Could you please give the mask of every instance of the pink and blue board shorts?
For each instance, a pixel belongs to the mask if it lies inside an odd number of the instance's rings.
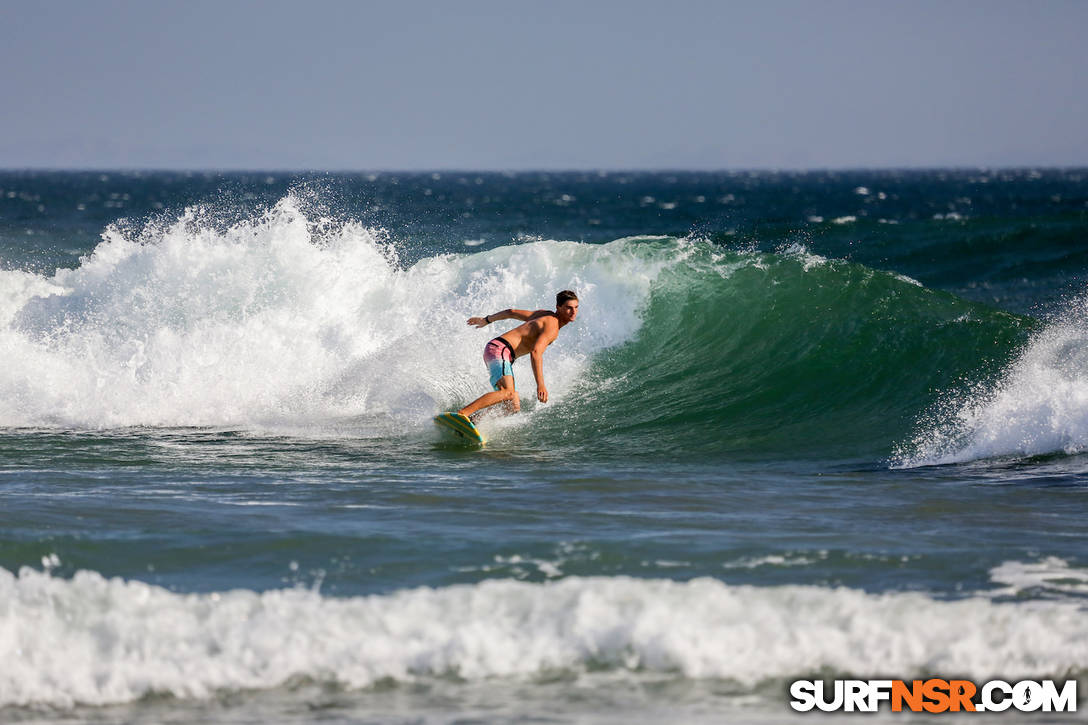
[[[498,337],[491,340],[485,347],[483,355],[484,362],[488,369],[490,377],[490,382],[495,390],[499,389],[498,385],[501,378],[508,375],[513,376],[512,364],[515,358],[513,347],[503,337]]]

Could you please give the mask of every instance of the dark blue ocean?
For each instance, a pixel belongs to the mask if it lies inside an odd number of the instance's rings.
[[[0,721],[73,723],[603,723],[776,722],[790,718],[788,682],[819,677],[1075,679],[1088,688],[1088,169],[869,171],[864,172],[343,174],[0,171]],[[481,421],[488,445],[467,448],[440,437],[431,416],[463,405],[489,389],[482,347],[512,323],[476,330],[465,319],[509,308],[547,308],[564,288],[578,291],[581,311],[543,358],[550,402],[538,404],[528,361],[514,364],[523,413]]]

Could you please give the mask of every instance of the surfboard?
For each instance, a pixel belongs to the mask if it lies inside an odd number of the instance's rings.
[[[446,431],[450,431],[458,437],[469,442],[484,444],[486,442],[482,435],[470,419],[461,414],[450,412],[438,414],[434,419],[435,424]]]

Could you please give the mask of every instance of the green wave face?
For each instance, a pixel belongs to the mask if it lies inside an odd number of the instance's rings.
[[[683,261],[662,272],[643,312],[643,324],[635,340],[599,355],[586,384],[563,413],[565,430],[576,430],[590,447],[683,457],[685,452],[743,457],[878,459],[888,456],[916,419],[945,389],[995,374],[1029,333],[1034,322],[932,290],[906,278],[843,261],[826,260],[796,249],[774,254],[720,251],[696,244]],[[642,254],[663,254],[670,243],[645,243]]]

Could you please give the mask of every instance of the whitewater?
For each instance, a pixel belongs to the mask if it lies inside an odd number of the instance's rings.
[[[587,356],[626,340],[639,326],[637,314],[662,263],[641,263],[620,244],[606,250],[542,241],[481,255],[440,255],[404,268],[381,231],[350,222],[329,227],[327,220],[309,220],[288,196],[261,218],[217,232],[192,209],[167,228],[142,230],[135,240],[112,228],[75,270],[61,269],[51,279],[16,271],[3,272],[4,378],[0,421],[7,426],[61,425],[81,428],[131,426],[228,426],[413,413],[425,401],[446,405],[479,389],[478,339],[463,323],[467,317],[514,299],[542,303],[563,283],[581,289],[598,321],[566,336],[562,353],[550,359],[558,386],[578,376]]]
[[[221,689],[269,689],[306,678],[361,689],[385,680],[402,681],[447,677],[476,681],[498,678],[587,677],[611,670],[632,678],[649,675],[728,680],[749,689],[765,681],[783,681],[825,669],[854,676],[866,673],[948,671],[979,680],[1077,672],[1088,657],[1088,625],[1079,606],[1068,603],[996,604],[983,596],[945,603],[916,593],[873,595],[850,589],[729,586],[711,578],[686,581],[572,577],[544,584],[492,580],[473,586],[410,589],[383,596],[331,599],[302,588],[257,593],[242,591],[180,596],[156,587],[80,571],[68,582],[26,568],[16,576],[0,573],[6,620],[12,624],[0,650],[9,665],[0,679],[0,705],[99,705],[130,702],[152,693],[207,699]],[[1076,575],[1084,586],[1087,571],[1071,572],[1059,561],[1057,573]]]

